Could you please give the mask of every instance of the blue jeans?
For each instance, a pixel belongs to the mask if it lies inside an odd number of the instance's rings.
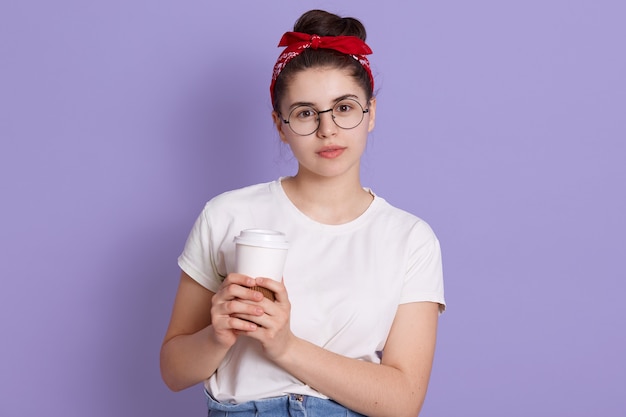
[[[291,394],[284,396],[236,404],[220,403],[207,394],[208,414],[209,417],[227,417],[231,416],[236,417],[367,417],[363,415],[350,410],[331,400],[309,396],[296,394]]]

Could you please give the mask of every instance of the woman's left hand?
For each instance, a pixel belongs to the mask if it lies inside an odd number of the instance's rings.
[[[269,278],[256,278],[256,285],[269,289],[275,294],[275,298],[274,302],[264,297],[261,301],[254,303],[259,305],[263,309],[264,314],[259,316],[238,315],[238,317],[255,323],[259,326],[255,330],[249,331],[241,331],[240,334],[250,337],[259,341],[262,345],[266,354],[270,359],[275,360],[279,358],[286,353],[291,343],[295,337],[291,331],[290,326],[290,321],[291,307],[287,292],[283,282],[279,282]]]

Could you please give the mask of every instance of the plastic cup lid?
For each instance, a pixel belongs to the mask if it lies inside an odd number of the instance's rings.
[[[278,231],[263,229],[247,229],[241,231],[239,236],[234,237],[235,243],[240,244],[272,248],[285,249],[289,249],[289,244],[284,233]]]

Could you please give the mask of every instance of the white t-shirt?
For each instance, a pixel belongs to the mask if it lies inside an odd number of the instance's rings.
[[[284,281],[291,304],[291,329],[295,335],[333,352],[352,358],[378,363],[399,304],[423,301],[439,302],[441,312],[445,307],[441,258],[439,243],[431,229],[423,220],[392,206],[377,195],[367,210],[353,221],[339,225],[327,225],[316,222],[299,211],[288,198],[278,180],[224,193],[209,201],[195,223],[178,262],[183,271],[207,289],[216,292],[227,274],[235,271],[235,238],[241,230],[254,228],[278,230],[286,234],[290,246],[284,271]],[[220,402],[238,403],[292,393],[326,397],[287,373],[265,357],[260,344],[255,340],[242,336],[229,351],[217,370],[205,384],[206,389]]]

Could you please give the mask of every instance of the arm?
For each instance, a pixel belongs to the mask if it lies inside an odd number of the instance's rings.
[[[277,303],[262,302],[266,315],[251,319],[263,326],[246,333],[251,337],[260,340],[270,358],[292,375],[350,409],[372,417],[392,416],[397,417],[418,415],[425,397],[433,361],[438,317],[438,304],[429,302],[410,303],[399,306],[385,347],[381,365],[343,357],[294,336],[288,328],[289,304],[284,286],[263,280],[259,284],[267,287],[276,293]]]
[[[215,371],[230,348],[236,341],[238,330],[256,330],[256,325],[230,316],[230,314],[244,313],[253,316],[263,313],[259,307],[240,301],[247,300],[258,301],[263,297],[261,293],[245,288],[254,282],[251,278],[236,274],[229,274],[216,294],[203,287],[183,272],[180,281],[169,325],[161,348],[160,361],[162,378],[170,389],[177,391],[187,388],[210,377]]]

